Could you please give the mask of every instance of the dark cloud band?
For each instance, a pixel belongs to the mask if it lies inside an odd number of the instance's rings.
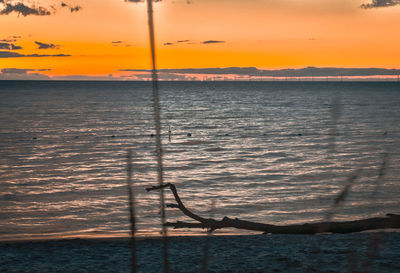
[[[0,70],[2,73],[13,74],[27,74],[27,72],[38,71],[50,71],[53,69],[29,69],[11,68],[4,68]]]
[[[388,7],[395,6],[400,4],[400,0],[373,0],[372,3],[362,4],[360,7],[363,9],[369,9],[383,7]]]
[[[0,51],[0,58],[13,58],[30,57],[69,57],[72,55],[64,54],[57,54],[53,55],[45,54],[29,54],[27,55],[14,52]]]
[[[228,67],[226,68],[195,68],[173,69],[159,69],[158,71],[162,73],[191,74],[239,75],[241,76],[258,77],[315,77],[338,76],[365,76],[386,75],[390,75],[392,76],[400,74],[400,69],[369,68],[345,68],[327,67],[323,68],[313,67],[308,67],[297,69],[262,70],[255,67]],[[144,72],[151,73],[151,70],[126,69],[122,69],[119,71]]]

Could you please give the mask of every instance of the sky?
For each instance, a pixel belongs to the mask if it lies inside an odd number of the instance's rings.
[[[250,67],[255,67],[262,70],[297,69],[308,67],[373,68],[400,69],[400,37],[398,29],[400,22],[400,0],[186,0],[164,0],[154,3],[154,12],[157,58],[157,66],[167,73],[168,69]],[[149,45],[146,4],[138,0],[34,0],[0,0],[0,79],[145,79],[148,74],[145,70],[150,68]]]

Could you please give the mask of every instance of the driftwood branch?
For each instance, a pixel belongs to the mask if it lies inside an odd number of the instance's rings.
[[[181,228],[205,228],[210,230],[214,230],[224,228],[233,228],[256,231],[274,234],[313,234],[325,232],[338,233],[344,233],[359,232],[369,230],[386,229],[391,228],[393,229],[400,228],[400,215],[394,214],[387,214],[386,217],[378,217],[351,221],[339,222],[333,222],[329,221],[316,223],[310,223],[295,225],[276,225],[253,222],[225,217],[221,220],[217,220],[209,218],[204,218],[192,212],[185,207],[178,194],[175,185],[170,183],[167,183],[161,186],[157,186],[146,188],[147,191],[151,191],[169,187],[173,194],[176,202],[176,204],[168,204],[167,207],[173,208],[177,208],[185,215],[197,221],[196,223],[178,221],[165,223],[165,226],[172,227],[176,229]]]

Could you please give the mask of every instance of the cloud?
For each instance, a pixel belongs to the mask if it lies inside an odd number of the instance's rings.
[[[5,50],[3,49],[10,50],[10,44],[8,43],[0,43],[0,49],[2,49]]]
[[[117,41],[113,41],[110,43],[114,46],[124,46],[129,47],[133,45],[129,44],[128,44],[124,41],[119,40]]]
[[[212,40],[209,40],[201,42],[203,44],[213,44],[220,43],[224,43],[227,41]]]
[[[42,16],[46,16],[54,14],[57,10],[54,6],[50,6],[50,9],[54,10],[52,12],[47,8],[40,6],[33,5],[29,6],[25,5],[23,2],[19,2],[15,3],[15,1],[7,0],[0,0],[0,4],[4,6],[3,7],[0,11],[0,15],[7,15],[14,12],[25,17],[29,15]],[[61,8],[65,7],[69,9],[71,13],[76,12],[82,9],[82,7],[77,5],[75,6],[70,5],[66,3],[62,2],[61,4]]]
[[[40,6],[36,7],[35,5],[31,6],[30,7],[21,2],[15,3],[6,3],[9,1],[5,0],[1,0],[0,3],[1,3],[6,6],[2,9],[0,11],[0,15],[7,15],[13,12],[16,12],[19,16],[20,14],[25,17],[29,15],[44,16],[51,15],[51,12],[47,9],[43,7]]]
[[[0,70],[2,71],[0,72],[4,73],[21,74],[25,74],[29,71],[34,71],[34,69],[26,69],[10,68],[4,68]]]
[[[73,6],[67,3],[63,2],[61,4],[62,9],[63,8],[69,8],[71,13],[76,12],[82,9],[82,7],[77,5],[75,6]]]
[[[18,46],[12,43],[7,42],[3,43],[5,42],[0,42],[0,49],[7,50],[19,50],[23,48],[20,46]]]
[[[388,7],[395,6],[400,4],[400,0],[373,0],[372,3],[362,4],[360,7],[360,8],[365,9],[369,9],[383,7]]]
[[[46,80],[50,79],[50,77],[46,75],[39,73],[31,73],[29,72],[42,71],[48,71],[52,69],[29,69],[9,68],[4,68],[0,70],[0,80]]]
[[[96,81],[110,81],[121,80],[121,77],[115,77],[111,74],[104,76],[97,76],[77,75],[55,76],[52,77],[39,72],[46,71],[50,71],[53,69],[31,69],[9,68],[0,69],[0,80],[74,80],[78,80],[89,81],[87,80]]]
[[[51,71],[52,69],[45,68],[37,69],[8,68],[0,69],[0,80],[81,80],[88,81],[86,80],[98,81],[102,81],[119,80],[123,79],[119,77],[115,77],[111,74],[106,76],[98,75],[100,76],[77,75],[55,76],[49,76],[45,74],[39,72]]]
[[[179,40],[172,42],[166,42],[162,45],[168,46],[170,45],[181,44],[187,44],[192,43],[191,41],[186,39],[187,40]]]
[[[11,44],[11,50],[19,50],[23,48],[20,46],[16,46],[18,45]]]
[[[66,54],[56,54],[52,55],[44,54],[29,54],[31,55],[26,55],[23,57],[69,57],[72,55]]]
[[[60,45],[55,45],[51,43],[49,44],[44,43],[36,41],[34,42],[38,45],[38,49],[59,49],[60,47]]]
[[[0,58],[10,58],[27,57],[68,57],[72,55],[64,54],[57,54],[53,55],[43,54],[29,54],[27,55],[14,52],[0,51]]]
[[[11,36],[5,39],[1,39],[0,42],[7,42],[9,43],[16,42],[19,38],[20,40],[21,36],[17,36],[13,35],[15,36]]]
[[[82,7],[80,6],[76,6],[74,7],[70,7],[70,12],[73,13],[71,12],[76,12],[82,9]]]
[[[0,58],[7,58],[20,57],[24,57],[24,55],[23,54],[15,53],[17,52],[12,52],[0,51]]]
[[[184,40],[179,40],[172,42],[166,42],[162,45],[167,46],[179,44],[194,44],[196,43],[191,41],[191,40],[186,39]],[[218,40],[208,40],[200,42],[200,44],[211,44],[226,43],[226,41]]]

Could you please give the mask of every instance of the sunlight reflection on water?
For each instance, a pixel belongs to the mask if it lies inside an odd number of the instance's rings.
[[[399,140],[400,104],[399,85],[395,83],[288,83],[281,82],[263,83],[211,83],[173,82],[161,84],[161,93],[165,174],[165,181],[175,183],[183,200],[188,207],[199,213],[208,211],[211,200],[216,200],[215,218],[230,216],[252,221],[283,224],[317,221],[322,220],[336,194],[343,188],[350,173],[361,168],[361,173],[346,202],[336,215],[337,220],[381,215],[388,212],[399,213],[400,187],[398,183],[400,149]],[[149,83],[121,82],[100,83],[94,82],[1,82],[0,100],[2,104],[0,114],[0,239],[33,236],[113,236],[117,234],[129,234],[125,162],[126,149],[132,148],[134,152],[134,175],[138,204],[138,235],[157,234],[159,222],[158,193],[145,193],[145,186],[156,184],[151,94]],[[331,108],[339,93],[341,97],[341,107],[335,139],[335,153],[328,153],[332,131]],[[387,150],[391,155],[384,180],[375,199],[370,200],[383,155]],[[186,220],[179,212],[169,209],[167,214],[177,220]],[[170,231],[174,234],[203,232],[202,231]],[[173,202],[173,197],[167,191],[167,203]],[[169,125],[172,131],[170,142],[167,134]]]

